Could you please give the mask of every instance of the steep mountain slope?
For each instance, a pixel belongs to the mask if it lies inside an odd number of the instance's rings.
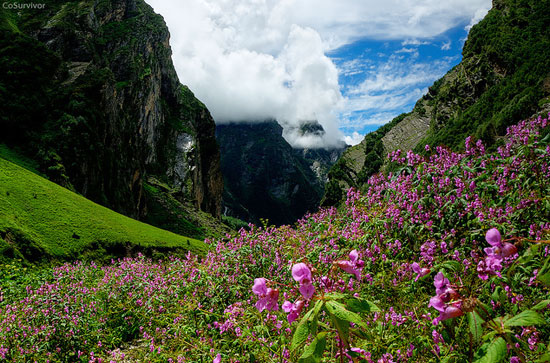
[[[260,123],[243,123],[223,124],[217,126],[217,135],[221,150],[221,166],[224,179],[224,214],[236,217],[259,224],[261,217],[274,224],[291,224],[308,212],[316,211],[323,194],[326,174],[343,149],[330,150],[314,149],[293,149],[283,137],[283,128],[274,120]]]
[[[27,155],[39,161],[41,171],[53,181],[68,187],[101,204],[135,218],[146,218],[149,210],[159,207],[159,201],[143,188],[147,178],[154,177],[170,187],[179,201],[192,203],[195,207],[219,217],[223,184],[219,164],[219,149],[215,140],[215,124],[205,106],[195,98],[188,88],[180,84],[172,63],[168,30],[162,18],[141,0],[112,0],[60,1],[48,1],[44,9],[10,11],[2,9],[0,15],[0,67],[10,71],[0,73],[0,101],[3,107],[0,117],[0,141],[27,151]]]
[[[373,134],[368,135],[360,145],[350,149],[332,173],[330,189],[334,192],[325,199],[333,199],[342,193],[341,186],[359,185],[382,165],[381,161],[387,153],[398,149],[422,151],[424,145],[444,145],[457,150],[463,147],[462,140],[470,135],[483,140],[487,146],[497,144],[514,120],[528,117],[550,102],[550,29],[547,25],[550,21],[550,0],[494,0],[492,8],[484,19],[472,28],[463,49],[463,60],[430,88],[427,94],[420,99],[411,112],[400,116]]]
[[[16,257],[31,261],[53,258],[67,259],[90,254],[95,258],[104,258],[108,256],[123,256],[132,251],[174,250],[178,249],[189,250],[195,253],[204,254],[207,249],[206,245],[202,242],[153,227],[109,210],[0,157],[0,259]]]

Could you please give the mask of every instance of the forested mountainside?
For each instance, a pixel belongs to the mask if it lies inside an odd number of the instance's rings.
[[[51,180],[103,205],[132,217],[153,222],[173,215],[185,218],[190,211],[199,209],[220,218],[223,183],[219,161],[219,148],[215,139],[215,124],[208,110],[178,79],[172,63],[168,30],[161,16],[156,14],[143,0],[116,0],[52,1],[42,9],[30,9],[23,11],[0,9],[0,67],[5,70],[0,75],[0,102],[3,106],[0,116],[0,142],[37,161],[41,172]],[[199,226],[188,226],[177,221],[167,227],[177,232],[187,231],[201,238],[204,233]],[[187,207],[174,210],[174,200]]]
[[[426,144],[435,145],[444,145],[454,150],[463,149],[462,139],[470,135],[482,140],[490,148],[501,144],[507,127],[518,119],[529,117],[550,102],[550,11],[550,0],[494,0],[492,8],[483,20],[472,28],[463,49],[461,62],[430,87],[428,93],[419,100],[411,112],[399,116],[378,130],[366,136],[362,143],[348,150],[332,170],[325,200],[325,204],[334,204],[341,200],[346,186],[359,186],[365,183],[368,177],[380,169],[387,154],[398,149],[406,151],[412,149],[420,153]]]
[[[292,224],[306,213],[316,211],[322,198],[328,171],[346,147],[328,150],[324,149],[294,149],[283,137],[283,128],[275,120],[252,123],[234,123],[218,125],[216,131],[221,151],[221,166],[224,179],[223,214],[259,224],[263,218],[273,225]],[[310,122],[303,128],[305,132],[324,131],[321,125]]]

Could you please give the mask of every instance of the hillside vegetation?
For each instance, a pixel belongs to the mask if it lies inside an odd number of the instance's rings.
[[[104,267],[91,263],[66,264],[55,269],[22,273],[15,265],[3,266],[0,281],[0,358],[10,361],[93,362],[109,361],[134,362],[381,362],[463,362],[492,363],[547,362],[550,358],[550,130],[547,117],[509,127],[506,144],[494,152],[487,152],[482,142],[467,137],[461,154],[442,147],[426,149],[427,155],[395,152],[391,156],[399,172],[371,176],[363,193],[350,188],[344,209],[329,208],[304,217],[295,228],[287,226],[241,230],[237,236],[211,243],[212,248],[203,260],[192,255],[154,262],[142,256],[115,261]]]
[[[0,259],[8,260],[15,257],[29,261],[36,261],[52,259],[64,260],[84,257],[102,259],[119,256],[124,256],[128,253],[140,251],[151,253],[155,250],[161,252],[180,250],[189,251],[201,255],[207,251],[206,245],[201,241],[174,234],[137,221],[114,212],[70,191],[0,157]]]
[[[368,177],[380,169],[387,154],[396,150],[423,152],[426,144],[434,146],[444,145],[456,151],[464,150],[463,140],[470,135],[482,140],[487,147],[493,150],[503,143],[502,137],[506,132],[506,128],[519,119],[527,118],[550,103],[550,29],[547,25],[550,21],[550,0],[493,0],[493,7],[484,18],[470,30],[462,52],[463,60],[430,87],[428,93],[419,100],[411,112],[399,116],[373,133],[367,135],[361,144],[349,149],[331,171],[331,181],[326,189],[325,204],[332,205],[341,201],[346,187],[363,185]]]

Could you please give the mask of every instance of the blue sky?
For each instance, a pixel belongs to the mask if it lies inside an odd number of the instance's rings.
[[[376,40],[366,39],[353,42],[327,53],[338,69],[340,89],[345,100],[343,108],[339,113],[340,129],[346,136],[363,135],[376,129],[399,114],[411,111],[416,102],[432,84],[454,66],[460,62],[462,47],[467,36],[466,23],[462,23],[431,39]]]
[[[332,147],[343,140],[352,144],[360,142],[364,134],[387,122],[400,113],[409,111],[430,85],[460,61],[461,49],[469,28],[483,18],[491,6],[490,0],[298,0],[145,0],[164,17],[170,31],[174,65],[179,77],[209,109],[217,123],[238,122],[262,122],[268,119],[277,119],[284,129],[284,137],[293,147]],[[301,135],[295,131],[303,121],[317,120],[327,132],[323,137]]]

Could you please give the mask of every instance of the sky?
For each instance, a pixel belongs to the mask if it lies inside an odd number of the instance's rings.
[[[202,0],[146,0],[165,20],[170,30],[174,64],[179,77],[209,109],[217,123],[240,122],[260,122],[274,118],[284,126],[284,138],[294,147],[330,147],[338,145],[343,140],[349,144],[358,144],[366,133],[373,131],[403,112],[409,112],[432,83],[461,61],[461,50],[470,28],[484,17],[491,6],[490,0]],[[302,122],[317,120],[327,132],[322,137],[301,135],[295,131]]]

